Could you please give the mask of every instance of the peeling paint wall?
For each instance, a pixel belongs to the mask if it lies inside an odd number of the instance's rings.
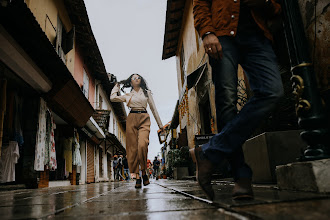
[[[318,79],[321,91],[325,91],[330,89],[330,61],[329,57],[330,53],[330,0],[298,0],[307,38],[308,39],[310,54],[314,61],[315,73]],[[315,2],[316,4],[316,39],[315,36]],[[313,58],[314,44],[315,46],[315,58]]]
[[[195,29],[194,24],[193,11],[193,7],[192,0],[186,1],[186,2],[186,3],[181,32],[178,44],[178,50],[176,54],[178,89],[180,94],[182,90],[184,90],[183,86],[184,82],[182,82],[183,77],[181,75],[181,55],[182,45],[184,52],[185,68],[187,77],[190,74],[207,61],[209,59],[205,53],[202,42]],[[197,94],[195,88],[191,88],[188,92],[188,103],[189,113],[185,113],[182,117],[180,115],[180,129],[184,129],[186,126],[187,130],[188,144],[190,148],[194,148],[194,141],[195,135],[199,134],[201,125],[199,106]],[[209,85],[205,87],[208,92],[210,103],[211,117],[215,119],[216,115],[214,91],[214,86],[211,82]],[[211,81],[211,69],[209,65],[205,74],[207,79]],[[216,128],[216,122],[215,125]]]

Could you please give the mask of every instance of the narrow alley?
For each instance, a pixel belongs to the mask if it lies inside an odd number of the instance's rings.
[[[270,185],[254,185],[256,200],[236,202],[231,199],[232,183],[224,181],[213,182],[217,196],[214,202],[207,200],[195,181],[187,180],[182,181],[168,180],[153,180],[150,185],[139,190],[134,188],[134,182],[115,182],[99,183],[75,186],[57,187],[38,189],[25,189],[0,192],[0,213],[2,213],[2,219],[47,219],[51,218],[68,219],[320,219],[328,219],[330,212],[330,195],[323,194],[281,191]]]
[[[190,219],[314,220],[330,220],[330,25],[330,0],[149,0],[0,0],[0,219],[151,219],[162,220]]]

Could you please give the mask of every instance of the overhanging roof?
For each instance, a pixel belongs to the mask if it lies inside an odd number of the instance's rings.
[[[106,71],[104,63],[91,27],[87,13],[85,5],[83,0],[64,0],[64,3],[71,21],[75,28],[75,34],[76,44],[80,49],[84,58],[84,62],[87,66],[91,73],[96,79],[100,80],[103,87],[106,90],[107,94],[110,94],[110,81]]]
[[[168,0],[167,3],[166,19],[165,26],[163,49],[162,59],[164,60],[176,55],[177,48],[178,46],[178,42],[182,24],[182,22],[186,0]]]
[[[49,107],[69,123],[79,127],[83,127],[95,110],[93,108],[85,97],[80,88],[67,68],[56,52],[53,46],[50,42],[32,13],[23,1],[13,1],[6,7],[0,7],[0,23],[11,36],[29,56],[52,83],[53,85],[51,90],[47,93],[43,95],[46,100]]]
[[[80,49],[84,58],[84,62],[85,62],[88,68],[96,79],[100,80],[103,88],[108,96],[109,98],[112,89],[115,83],[110,82],[111,74],[106,72],[106,69],[98,46],[90,24],[85,4],[83,0],[64,0],[64,3],[68,11],[69,16],[71,20],[75,27],[76,42]],[[117,103],[111,102],[113,109],[124,129],[126,129],[126,120],[127,116],[125,108],[123,103]]]
[[[117,154],[118,152],[124,155],[126,154],[126,150],[118,139],[114,134],[110,133],[107,132],[106,135],[106,140],[110,142],[118,151]]]

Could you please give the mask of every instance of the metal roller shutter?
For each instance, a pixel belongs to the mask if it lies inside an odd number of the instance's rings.
[[[95,182],[94,165],[94,145],[89,142],[87,142],[87,183],[90,183]]]

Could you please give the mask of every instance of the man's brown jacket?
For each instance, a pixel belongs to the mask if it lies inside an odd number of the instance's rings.
[[[239,18],[240,8],[240,0],[193,0],[193,10],[195,26],[201,37],[208,32],[213,32],[217,36],[236,36]],[[268,39],[272,40],[272,36],[267,26],[267,20],[272,18],[280,13],[282,7],[274,0],[270,0],[263,8],[255,9],[251,9],[252,16],[257,24],[264,33],[264,34]]]

